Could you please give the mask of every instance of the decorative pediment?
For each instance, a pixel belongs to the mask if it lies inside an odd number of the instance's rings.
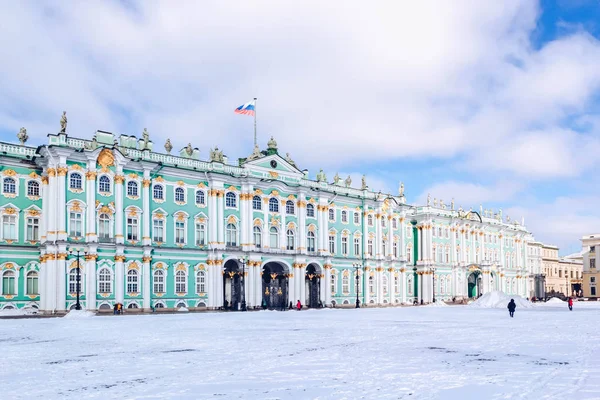
[[[285,159],[277,154],[272,155],[249,161],[246,161],[243,165],[251,170],[255,169],[259,171],[272,173],[271,175],[275,180],[280,173],[287,174],[297,175],[302,178],[303,174],[300,170]]]

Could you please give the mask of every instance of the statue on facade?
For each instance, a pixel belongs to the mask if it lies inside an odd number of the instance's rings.
[[[172,150],[173,147],[169,138],[168,138],[164,146],[164,147],[167,152],[167,154],[170,154]]]
[[[333,184],[335,185],[339,185],[339,184],[341,180],[341,179],[338,173],[336,171],[336,175],[334,176],[334,180]]]
[[[26,128],[22,127],[17,135],[18,140],[19,140],[21,145],[24,145],[28,139]]]
[[[480,205],[480,212],[479,213],[481,217],[483,214],[483,207],[481,203]]]
[[[455,205],[454,198],[452,198],[451,203],[451,210],[454,210]]]
[[[350,186],[351,188],[352,181],[351,176],[350,178],[350,174],[346,179],[345,182],[345,186],[349,188]]]
[[[144,128],[142,135],[143,139],[143,141],[141,150],[144,150],[149,149],[149,134],[147,130],[147,128]]]
[[[190,157],[193,155],[193,149],[190,142],[189,144],[188,142],[188,144],[185,149],[187,155]]]
[[[508,215],[506,215],[506,222],[510,222],[510,216]]]
[[[363,174],[361,182],[362,181],[361,189],[363,190],[367,190],[368,187],[366,181],[366,176],[364,175]]]
[[[60,133],[66,133],[67,123],[66,111],[63,111],[62,118],[61,116],[60,122],[61,128]]]
[[[210,161],[219,162],[223,163],[224,161],[223,151],[219,151],[218,147],[215,147],[213,151],[213,149],[210,150]]]
[[[94,136],[90,144],[85,143],[85,149],[94,151],[98,146],[97,141],[95,136]]]
[[[434,198],[433,203],[434,207],[438,207],[438,203],[437,198]]]
[[[402,197],[404,196],[404,186],[403,182],[400,182],[399,189],[399,196]]]
[[[263,156],[257,144],[254,145],[253,153],[246,159],[249,161],[257,159],[262,157]]]
[[[431,204],[431,197],[429,193],[428,192],[427,199],[427,206],[430,206]]]
[[[290,164],[295,167],[296,167],[296,164],[295,163],[291,158],[289,153],[286,153],[286,155],[285,160]]]
[[[271,137],[267,144],[268,148],[268,149],[277,150],[277,143],[274,139],[272,135]]]
[[[498,214],[498,220],[501,221],[502,221],[502,210],[500,207]]]
[[[446,205],[444,204],[442,199],[440,197],[439,204],[442,209],[446,209]]]
[[[317,182],[326,182],[326,176],[322,169],[321,169],[319,173],[317,175]]]

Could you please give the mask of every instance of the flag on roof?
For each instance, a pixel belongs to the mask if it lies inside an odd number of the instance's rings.
[[[234,112],[238,114],[248,115],[255,116],[255,105],[256,99],[253,100],[242,105],[235,109]]]

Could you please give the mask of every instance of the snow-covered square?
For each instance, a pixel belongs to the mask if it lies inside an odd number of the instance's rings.
[[[600,361],[597,350],[600,309],[597,303],[578,302],[571,313],[564,303],[537,305],[526,309],[518,308],[514,319],[509,318],[507,310],[465,306],[314,310],[307,311],[227,313],[185,313],[154,315],[2,320],[0,326],[2,356],[6,367],[0,373],[1,398],[10,399],[388,399],[600,399]]]

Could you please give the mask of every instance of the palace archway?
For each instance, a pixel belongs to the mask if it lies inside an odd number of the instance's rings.
[[[284,264],[277,262],[269,262],[264,265],[262,273],[262,295],[263,303],[270,309],[284,309],[290,301],[288,297],[289,287],[288,271]]]
[[[321,275],[321,270],[318,265],[313,263],[308,265],[306,269],[305,279],[306,291],[306,298],[304,301],[307,307],[314,308],[319,308],[320,293]]]
[[[467,293],[469,298],[476,298],[482,295],[483,290],[483,286],[482,275],[480,270],[475,270],[470,272],[467,279],[468,285],[468,289]]]
[[[231,259],[225,263],[224,267],[223,284],[224,306],[226,309],[239,310],[241,305],[243,287],[242,286],[242,272],[237,260]]]

